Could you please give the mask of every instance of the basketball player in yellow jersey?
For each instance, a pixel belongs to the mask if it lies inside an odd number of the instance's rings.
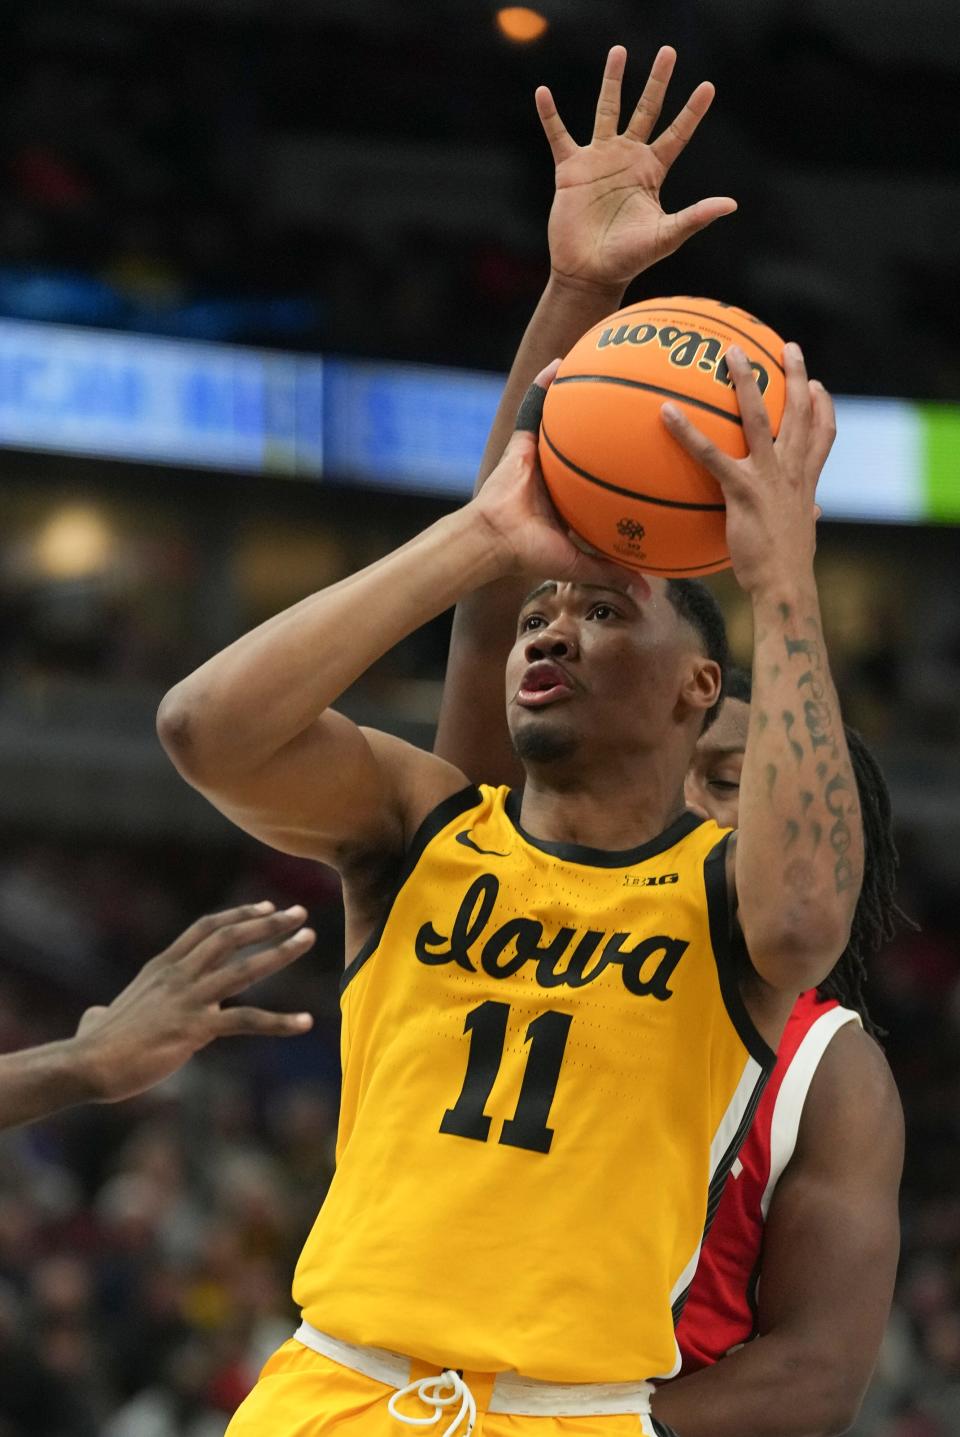
[[[533,432],[518,431],[478,497],[375,565],[284,612],[211,659],[164,700],[159,732],[181,772],[244,828],[276,846],[336,864],[343,876],[349,950],[343,997],[344,1088],[336,1175],[299,1264],[294,1291],[305,1317],[296,1338],[275,1355],[230,1428],[235,1436],[303,1437],[342,1428],[362,1436],[444,1416],[447,1432],[604,1434],[651,1433],[646,1380],[677,1370],[672,1310],[688,1286],[711,1203],[737,1148],[795,995],[822,979],[844,947],[862,873],[862,840],[854,786],[824,648],[813,572],[815,483],[832,438],[832,409],[822,389],[809,387],[800,351],[786,347],[787,409],[775,444],[746,358],[728,355],[751,457],[722,466],[731,557],[756,617],[757,676],[736,839],[684,812],[683,781],[697,737],[719,698],[722,653],[689,592],[614,571],[582,554],[557,524],[539,478]],[[506,669],[507,719],[527,776],[523,794],[470,785],[453,765],[339,716],[330,706],[379,657],[419,625],[480,586],[531,573],[541,578],[522,609]],[[733,924],[742,928],[754,967],[740,973],[730,955]],[[698,436],[673,416],[670,431],[695,450]]]

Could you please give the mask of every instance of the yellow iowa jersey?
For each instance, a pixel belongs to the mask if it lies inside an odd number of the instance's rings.
[[[483,1371],[513,1370],[555,1383],[629,1381],[674,1374],[680,1364],[674,1332],[708,1221],[774,1061],[742,1005],[730,952],[724,857],[726,834],[688,812],[658,838],[630,852],[609,852],[534,839],[519,826],[519,795],[487,787],[466,789],[440,804],[415,837],[387,917],[343,976],[343,1085],[336,1174],[298,1264],[293,1294],[309,1323],[343,1340],[390,1349],[442,1366]]]

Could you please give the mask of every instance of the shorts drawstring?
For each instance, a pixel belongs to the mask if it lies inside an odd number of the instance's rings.
[[[409,1383],[392,1394],[388,1403],[388,1411],[398,1421],[408,1425],[425,1426],[438,1422],[444,1410],[459,1402],[459,1409],[440,1437],[455,1437],[465,1418],[467,1425],[460,1437],[470,1437],[475,1424],[477,1408],[475,1397],[459,1372],[447,1368],[439,1374],[427,1376]],[[394,1405],[406,1395],[416,1395],[426,1406],[434,1408],[432,1414],[422,1417],[412,1416],[399,1412]]]

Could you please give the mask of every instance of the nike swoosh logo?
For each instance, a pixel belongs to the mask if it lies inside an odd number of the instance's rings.
[[[468,830],[460,831],[456,836],[456,841],[482,855],[487,856],[496,856],[504,858],[511,856],[509,852],[504,852],[482,848],[472,839]]]

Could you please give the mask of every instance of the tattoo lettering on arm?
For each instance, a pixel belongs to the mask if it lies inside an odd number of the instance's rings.
[[[832,821],[828,840],[835,856],[834,877],[836,892],[840,893],[855,885],[856,877],[849,854],[853,841],[849,820],[858,812],[856,790],[849,762],[840,763],[835,721],[826,675],[824,652],[816,623],[808,619],[814,638],[794,638],[784,634],[785,649],[788,662],[800,657],[807,662],[796,683],[796,689],[802,700],[804,726],[809,738],[811,755],[823,754],[816,766],[817,778],[822,785],[821,796]],[[792,734],[795,718],[792,712],[784,711],[784,721],[791,748],[800,763],[805,751]],[[822,840],[823,826],[814,821],[810,827],[814,853]],[[814,794],[804,790],[800,798],[805,816],[814,800]],[[785,848],[789,848],[797,836],[792,823],[788,823]],[[791,616],[788,605],[780,605],[780,611],[786,622]]]
[[[804,750],[801,744],[793,737],[792,732],[794,726],[796,722],[795,716],[791,711],[785,710],[783,713],[783,720],[788,739],[790,743],[791,749],[798,763],[802,763],[804,756]]]
[[[777,776],[777,769],[775,764],[767,763],[765,771],[766,785],[768,798],[772,798],[772,796]]]
[[[830,843],[836,857],[834,874],[837,892],[845,891],[855,883],[855,877],[851,861],[848,855],[852,842],[852,836],[847,817],[858,810],[852,780],[838,772],[831,777],[825,788],[825,796],[828,809],[834,821],[830,831]]]

